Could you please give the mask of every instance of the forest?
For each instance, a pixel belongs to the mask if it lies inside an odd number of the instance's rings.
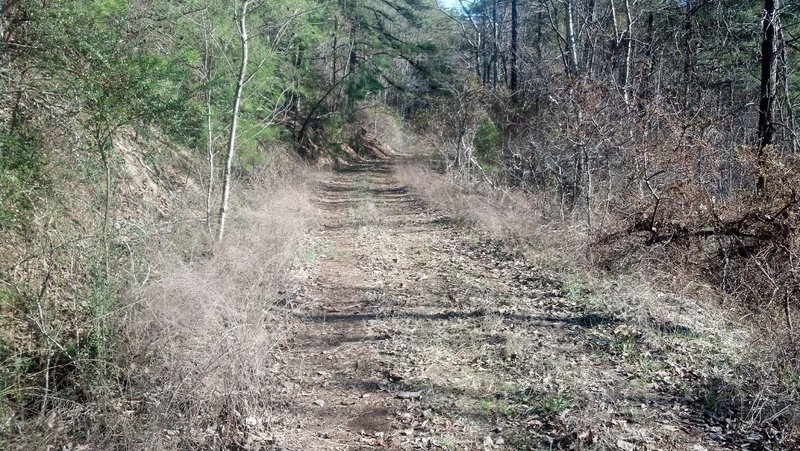
[[[0,448],[81,450],[532,449],[793,449],[800,444],[800,168],[795,105],[800,99],[800,4],[786,0],[1,0],[0,5]]]

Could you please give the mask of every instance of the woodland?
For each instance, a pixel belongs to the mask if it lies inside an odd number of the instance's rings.
[[[800,100],[800,4],[784,0],[309,0],[1,0],[0,5],[0,450],[5,449],[718,449],[791,449],[800,444],[800,181],[795,104]],[[490,316],[502,324],[488,333],[504,346],[498,361],[469,360],[464,367],[514,379],[515,389],[484,381],[471,402],[460,387],[450,393],[475,416],[448,407],[436,375],[416,371],[438,353],[433,345],[400,376],[401,355],[412,356],[427,338],[409,339],[406,350],[381,352],[379,394],[370,398],[348,384],[358,402],[384,402],[389,424],[353,426],[353,437],[314,430],[295,409],[315,376],[335,384],[338,359],[373,361],[363,348],[326,347],[316,369],[304,360],[303,338],[323,336],[321,327],[344,340],[354,332],[315,323],[318,314],[342,312],[357,295],[318,287],[359,267],[374,275],[409,260],[413,266],[368,290],[375,307],[413,284],[440,283],[417,294],[446,311],[366,315],[362,325],[389,343],[420,328],[374,323],[412,318],[466,325],[442,344],[484,329]],[[664,395],[634,398],[616,381],[601,389],[568,384],[573,362],[551,368],[527,340],[541,339],[532,314],[510,314],[517,299],[545,299],[539,307],[555,315],[580,314],[575,321],[560,319],[551,342],[585,343],[585,381],[636,380]],[[430,250],[408,257],[419,243],[389,219],[431,223]],[[455,263],[475,253],[475,281],[500,270],[497,285],[463,281]],[[331,405],[352,406],[338,394],[304,403],[331,417]],[[686,413],[682,420],[647,415],[661,404]],[[367,258],[386,255],[387,265],[366,270],[357,249]],[[463,243],[436,252],[450,229]],[[333,226],[357,215],[359,225],[346,234]],[[464,341],[441,355],[458,356],[472,348]]]

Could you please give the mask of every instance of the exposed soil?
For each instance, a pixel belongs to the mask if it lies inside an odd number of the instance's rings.
[[[295,272],[299,287],[293,302],[297,317],[296,334],[286,346],[287,358],[280,371],[286,403],[282,411],[274,412],[270,439],[275,449],[298,450],[329,449],[672,449],[758,449],[770,432],[743,428],[735,405],[720,394],[728,382],[710,373],[708,363],[726,360],[714,344],[716,338],[678,324],[654,322],[651,326],[630,324],[579,287],[554,279],[497,243],[467,230],[425,205],[394,178],[392,160],[360,163],[330,175],[320,188],[318,201],[324,220],[309,239],[309,250]]]

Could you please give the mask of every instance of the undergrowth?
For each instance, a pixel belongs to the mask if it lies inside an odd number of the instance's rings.
[[[309,199],[313,175],[293,161],[275,161],[253,171],[239,182],[229,234],[222,243],[215,243],[202,221],[200,193],[192,188],[169,192],[172,210],[157,209],[168,217],[135,216],[123,211],[117,219],[112,244],[111,278],[103,277],[102,255],[93,236],[60,246],[41,244],[41,255],[18,264],[7,280],[31,280],[30,286],[0,286],[2,341],[0,345],[3,424],[0,429],[4,449],[43,449],[49,446],[84,447],[91,449],[221,449],[241,445],[260,433],[269,416],[274,365],[289,329],[285,304],[289,267],[302,252],[301,240],[317,214]],[[120,183],[134,185],[142,174],[137,162],[127,162],[131,176]],[[159,195],[143,192],[147,202],[159,203]]]
[[[797,370],[786,365],[787,344],[775,340],[774,327],[780,327],[781,318],[767,312],[754,316],[730,299],[723,305],[718,291],[695,272],[655,255],[641,255],[637,264],[613,271],[597,267],[584,218],[578,216],[562,216],[556,203],[511,189],[500,189],[461,174],[441,174],[414,163],[398,168],[398,178],[422,197],[426,202],[487,240],[497,242],[510,254],[522,254],[547,277],[557,281],[561,294],[573,302],[585,304],[601,316],[623,322],[633,335],[617,335],[610,351],[613,359],[620,359],[632,374],[640,373],[646,382],[666,371],[687,379],[683,382],[690,405],[711,419],[728,418],[743,437],[759,434],[772,443],[792,443],[800,418]],[[683,355],[690,349],[704,349],[703,354]],[[560,401],[550,406],[554,411],[562,410]]]
[[[241,206],[231,233],[221,245],[209,246],[202,235],[182,229],[152,248],[154,269],[151,281],[136,296],[136,306],[120,320],[127,347],[118,354],[124,376],[145,408],[129,426],[135,430],[147,425],[149,434],[133,433],[124,434],[134,447],[166,449],[205,446],[224,448],[247,442],[251,422],[265,418],[270,410],[271,376],[282,343],[287,336],[287,315],[282,298],[286,290],[288,265],[298,256],[300,241],[315,213],[305,186],[299,183],[281,186],[254,184],[241,195],[247,201]]]

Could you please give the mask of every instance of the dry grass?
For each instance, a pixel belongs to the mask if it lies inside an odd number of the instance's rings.
[[[686,383],[687,390],[700,400],[700,408],[728,412],[740,422],[741,430],[772,431],[778,436],[791,437],[795,432],[800,411],[797,407],[798,375],[787,371],[780,350],[788,347],[775,341],[780,334],[771,332],[782,325],[767,321],[768,316],[744,319],[745,311],[729,303],[723,305],[718,290],[697,274],[687,262],[668,255],[665,249],[652,249],[650,254],[635,253],[626,257],[631,260],[610,270],[597,267],[590,249],[585,218],[560,216],[557,205],[535,197],[489,188],[484,184],[450,175],[443,175],[412,164],[397,170],[400,181],[411,187],[428,203],[482,235],[501,242],[514,253],[523,253],[529,261],[556,280],[568,296],[623,322],[660,355],[666,355],[679,371],[695,371],[702,375],[702,383]],[[651,376],[660,362],[647,358],[633,364],[634,371]],[[593,414],[587,417],[586,425],[593,422]],[[563,366],[555,369],[557,373],[569,368]]]
[[[463,178],[452,178],[430,170],[420,165],[408,164],[398,168],[397,175],[402,183],[413,188],[424,200],[454,219],[466,225],[506,244],[509,249],[526,251],[537,264],[549,266],[562,260],[574,261],[585,261],[586,229],[574,217],[555,222],[548,216],[554,207],[546,200],[510,190],[488,189],[484,184]]]
[[[270,148],[270,163],[252,171],[233,188],[235,197],[226,242],[214,246],[203,224],[204,162],[188,149],[166,144],[157,131],[140,135],[125,129],[115,141],[119,164],[114,173],[110,276],[104,290],[101,276],[102,248],[98,232],[102,215],[98,201],[102,196],[98,172],[84,154],[72,150],[81,146],[55,134],[62,141],[46,143],[55,150],[51,170],[56,190],[35,200],[43,205],[32,212],[31,228],[3,232],[3,256],[0,260],[0,349],[2,356],[0,415],[0,449],[195,449],[220,448],[256,437],[270,407],[271,372],[288,327],[285,302],[290,284],[287,270],[302,246],[301,241],[317,215],[309,197],[316,175],[301,166],[291,150]]]
[[[500,242],[512,253],[522,253],[530,262],[546,271],[552,271],[565,287],[614,294],[608,298],[619,301],[605,307],[623,314],[630,319],[645,323],[654,317],[679,322],[705,332],[718,331],[730,327],[729,315],[720,315],[721,311],[712,301],[719,300],[715,290],[704,281],[695,279],[696,274],[678,272],[675,266],[666,265],[661,255],[651,256],[652,261],[639,260],[637,265],[626,265],[613,272],[604,271],[593,266],[595,262],[590,248],[585,219],[576,214],[572,216],[562,216],[555,202],[549,202],[544,198],[510,190],[489,189],[485,185],[443,175],[419,166],[407,165],[398,169],[398,178],[438,209],[476,231]]]
[[[223,447],[247,443],[267,416],[270,407],[271,377],[281,344],[288,335],[287,312],[282,303],[287,284],[287,270],[299,250],[301,240],[315,214],[305,185],[268,186],[252,181],[240,196],[246,200],[236,210],[236,217],[224,242],[207,252],[206,237],[193,230],[181,230],[172,238],[153,246],[153,273],[150,283],[136,295],[135,304],[122,320],[126,346],[119,359],[123,374],[136,396],[129,407],[136,410],[122,436],[129,446],[136,448],[176,449],[187,446]],[[186,249],[184,244],[194,242],[194,249]]]

